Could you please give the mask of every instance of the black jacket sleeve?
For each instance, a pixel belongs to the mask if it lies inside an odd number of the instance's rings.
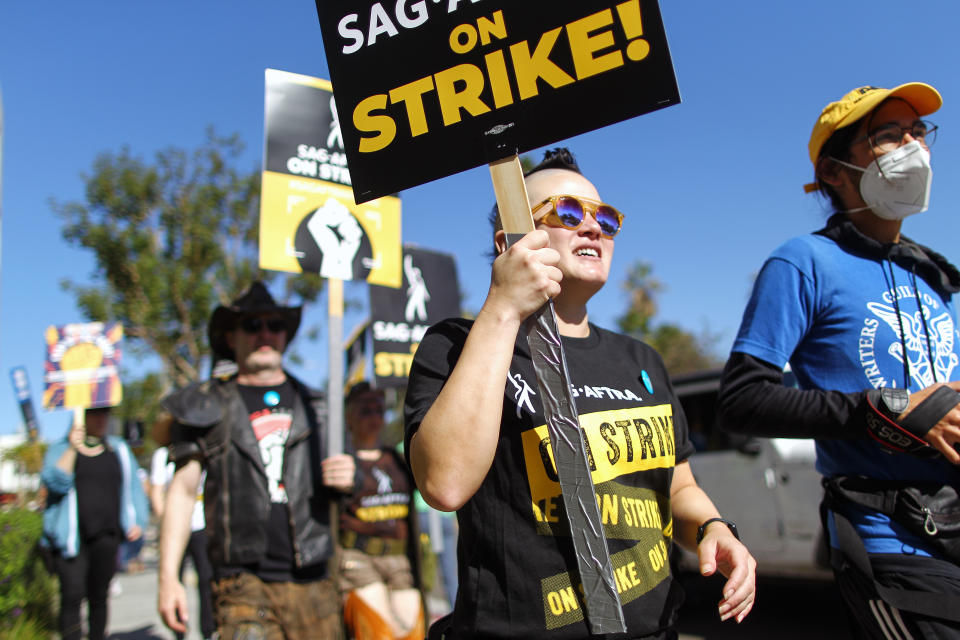
[[[866,437],[865,416],[868,406],[866,398],[867,392],[845,393],[837,391],[805,390],[783,386],[783,372],[779,367],[744,353],[733,352],[723,370],[717,403],[717,414],[720,427],[727,431],[765,437],[852,439]]]

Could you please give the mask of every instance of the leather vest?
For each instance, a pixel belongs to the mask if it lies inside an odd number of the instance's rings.
[[[224,381],[214,379],[195,384],[171,394],[161,402],[174,418],[169,455],[174,462],[198,457],[207,472],[204,488],[206,531],[210,544],[210,559],[214,566],[256,564],[266,554],[270,501],[266,473],[247,411],[234,379]],[[337,494],[323,486],[320,462],[324,456],[323,430],[311,403],[309,390],[295,378],[287,374],[296,391],[290,432],[284,450],[283,481],[288,497],[296,569],[318,565],[332,556],[333,542],[330,533],[330,502]]]

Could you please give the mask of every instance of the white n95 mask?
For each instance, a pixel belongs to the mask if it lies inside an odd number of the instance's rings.
[[[879,217],[889,220],[901,220],[908,216],[925,211],[928,207],[932,173],[929,151],[921,145],[919,141],[914,140],[877,158],[865,168],[858,167],[849,163],[834,159],[838,163],[856,170],[862,172],[859,188],[862,197],[867,206],[849,211],[859,211],[869,208]]]

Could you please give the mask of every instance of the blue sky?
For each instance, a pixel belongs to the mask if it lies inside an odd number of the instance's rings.
[[[566,141],[605,199],[628,215],[617,242],[610,282],[591,304],[591,320],[611,327],[627,303],[621,285],[632,262],[647,260],[666,289],[659,298],[658,320],[717,335],[716,353],[726,354],[734,338],[752,278],[769,252],[786,238],[819,228],[826,215],[822,201],[801,191],[813,172],[806,151],[810,129],[822,106],[858,86],[924,81],[940,89],[946,105],[930,118],[942,128],[932,152],[934,175],[930,211],[906,220],[904,232],[960,265],[960,134],[960,79],[955,42],[960,6],[955,0],[918,0],[909,4],[887,0],[810,0],[790,3],[765,0],[660,0],[683,103]],[[145,159],[169,145],[192,148],[201,144],[208,124],[222,133],[239,133],[248,146],[239,166],[259,170],[262,152],[264,68],[273,68],[324,78],[328,76],[314,3],[308,0],[167,2],[7,0],[0,3],[0,89],[3,101],[2,258],[0,277],[0,371],[5,381],[12,366],[26,365],[43,438],[61,437],[70,421],[69,412],[41,410],[44,327],[84,320],[58,283],[65,277],[84,282],[93,277],[92,257],[64,244],[48,201],[81,199],[83,179],[98,152],[128,148]],[[488,285],[486,212],[494,199],[486,166],[403,191],[403,241],[455,254],[467,309],[479,309]],[[326,344],[299,344],[306,361],[294,370],[309,383],[320,385],[326,376]],[[22,423],[10,382],[0,382],[0,434],[16,432]],[[349,284],[346,296],[366,302],[365,285]],[[324,301],[309,312],[310,322],[323,324]],[[346,316],[346,334],[363,311]]]

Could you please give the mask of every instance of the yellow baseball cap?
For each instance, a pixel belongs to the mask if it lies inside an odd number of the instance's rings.
[[[822,146],[835,131],[854,123],[867,114],[889,97],[897,97],[907,101],[921,117],[937,111],[942,106],[942,97],[936,89],[926,83],[907,83],[891,89],[887,89],[870,86],[861,87],[847,93],[842,99],[828,104],[823,110],[813,128],[808,146],[811,161],[816,165]]]

